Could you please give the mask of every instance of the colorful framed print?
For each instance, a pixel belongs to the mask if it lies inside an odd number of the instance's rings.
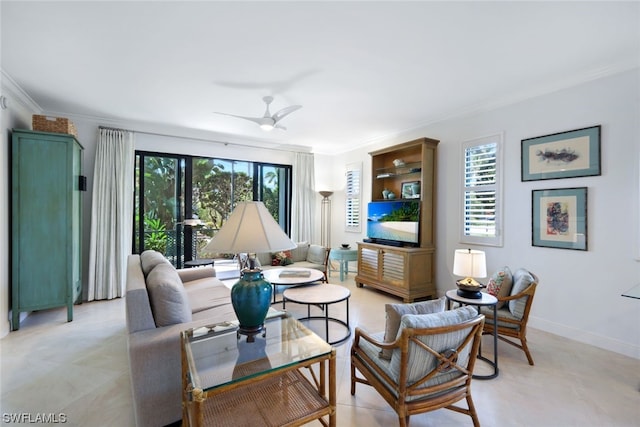
[[[592,127],[521,140],[521,181],[527,181],[592,176],[601,175],[600,144],[601,125]]]
[[[536,246],[587,251],[587,186],[578,188],[569,188],[538,190],[532,190],[532,245]]]

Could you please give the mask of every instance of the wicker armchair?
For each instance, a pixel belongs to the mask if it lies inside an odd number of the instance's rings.
[[[503,308],[497,309],[497,331],[499,339],[522,350],[526,355],[529,364],[533,366],[534,362],[528,347],[527,342],[526,334],[528,319],[538,281],[538,277],[534,274],[524,269],[519,269],[513,275],[514,290],[517,293],[504,297],[498,297],[498,303],[504,302]],[[493,334],[493,311],[483,307],[481,311],[486,317],[486,321],[484,327],[483,334]],[[514,341],[514,339],[518,340],[521,342]]]
[[[359,328],[355,329],[355,337],[351,350],[351,394],[355,395],[356,383],[362,383],[373,387],[392,407],[398,415],[400,426],[409,426],[409,416],[444,408],[469,415],[476,427],[480,425],[471,395],[470,386],[485,317],[479,314],[471,307],[464,307],[453,310],[431,314],[407,314],[402,316],[400,329],[395,342],[384,344],[381,334],[369,335]],[[382,348],[392,350],[391,361],[380,357]],[[453,404],[465,398],[468,409]],[[356,370],[363,376],[357,376]]]

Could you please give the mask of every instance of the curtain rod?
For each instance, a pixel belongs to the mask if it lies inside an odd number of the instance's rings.
[[[196,137],[186,137],[177,135],[152,132],[118,128],[106,126],[99,126],[99,129],[111,130],[124,131],[149,135],[156,136],[176,138],[188,139],[196,141],[207,142],[211,143],[222,144],[225,146],[233,146],[251,148],[260,148],[269,150],[289,152],[312,153],[296,150],[286,149],[280,148],[262,147],[254,145],[244,144],[240,143],[226,142]]]

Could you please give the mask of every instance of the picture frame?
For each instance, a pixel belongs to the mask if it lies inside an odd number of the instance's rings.
[[[521,140],[521,181],[530,181],[591,176],[601,176],[601,158],[600,153],[601,125]]]
[[[408,181],[401,184],[401,198],[406,199],[420,199],[420,181]]]
[[[575,188],[564,188],[537,190],[532,190],[532,246],[579,250],[588,251],[587,221],[587,201],[588,191],[587,187],[577,187]]]

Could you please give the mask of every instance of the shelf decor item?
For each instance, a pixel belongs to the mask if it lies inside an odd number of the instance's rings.
[[[522,163],[521,174],[521,181],[529,181],[590,176],[597,176],[601,174],[600,146],[601,125],[586,128],[521,140],[521,159]]]
[[[232,305],[240,324],[238,333],[247,335],[247,342],[253,342],[256,335],[264,331],[264,322],[270,305],[272,294],[272,285],[266,281],[260,268],[256,267],[255,254],[265,252],[276,252],[296,248],[296,244],[287,236],[268,211],[262,202],[240,202],[224,225],[205,247],[203,251],[208,252],[249,253],[249,267],[241,271],[241,276],[239,281],[232,286],[231,293]]]
[[[532,245],[536,246],[580,250],[587,250],[587,186],[577,188],[569,188],[538,190],[532,190]]]
[[[402,182],[401,193],[403,199],[420,199],[420,181],[411,181],[409,182]]]

